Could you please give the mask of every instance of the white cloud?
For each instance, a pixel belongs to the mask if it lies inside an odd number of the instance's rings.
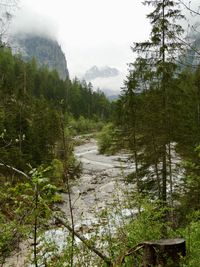
[[[119,94],[120,89],[123,87],[123,83],[126,77],[125,77],[124,73],[122,73],[119,75],[114,77],[104,78],[97,78],[91,81],[94,89],[97,90],[99,88],[104,91],[105,90],[107,94],[108,95]]]
[[[134,41],[140,41],[148,39],[150,30],[150,26],[145,14],[150,13],[151,8],[142,5],[141,0],[59,0],[55,1],[43,0],[20,0],[20,10],[16,14],[12,29],[16,31],[22,30],[28,32],[32,32],[57,38],[63,49],[66,55],[69,71],[72,78],[75,76],[80,77],[90,68],[94,65],[101,66],[108,65],[118,68],[126,77],[127,69],[127,63],[134,62],[134,56],[130,48]],[[104,87],[117,89],[123,86],[123,79],[103,80],[96,80],[94,86]],[[199,4],[199,0],[184,0],[186,3],[191,2],[191,7],[196,9]],[[187,17],[189,17],[191,23],[200,17],[191,17],[188,11],[185,11]]]
[[[133,56],[130,47],[134,41],[143,40],[148,37],[149,27],[148,21],[145,19],[148,8],[143,6],[140,0],[59,0],[55,1],[43,0],[21,0],[21,8],[17,13],[13,25],[13,30],[20,31],[32,32],[58,38],[60,44],[66,55],[70,76],[72,77],[76,76],[81,77],[82,74],[93,65],[107,65],[115,67],[119,69],[126,75],[127,63],[133,62]],[[115,88],[122,86],[121,83],[118,87],[116,84]],[[99,80],[99,87],[101,86]]]
[[[30,10],[30,9],[25,6],[23,8],[18,10],[13,21],[11,25],[11,33],[29,33],[36,34],[53,38],[54,39],[58,38],[58,26],[56,22],[51,18],[40,14],[35,11]]]

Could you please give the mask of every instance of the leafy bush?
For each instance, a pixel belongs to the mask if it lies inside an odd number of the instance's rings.
[[[69,125],[70,131],[72,135],[84,134],[93,132],[97,132],[101,130],[104,124],[103,122],[99,120],[94,118],[95,119],[89,119],[82,116],[81,116],[76,120],[72,117],[69,118]]]
[[[187,255],[186,259],[183,259],[183,266],[186,267],[199,267],[200,265],[200,220],[199,222],[200,215],[200,211],[198,211],[193,213],[192,218],[190,218],[191,222],[183,229],[181,229],[179,230],[181,235],[186,239],[187,249]]]
[[[104,153],[109,155],[114,154],[117,150],[117,146],[115,142],[115,128],[113,124],[112,123],[108,123],[108,124],[104,126],[102,130],[98,135],[98,143],[99,151],[100,153]]]

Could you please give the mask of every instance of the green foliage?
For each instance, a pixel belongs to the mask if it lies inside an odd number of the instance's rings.
[[[178,230],[179,233],[186,239],[187,251],[187,256],[184,260],[183,258],[183,265],[181,266],[188,267],[198,267],[200,263],[199,252],[200,254],[200,224],[199,220],[200,216],[200,212],[198,211],[196,212],[194,212],[189,216],[188,221],[190,221],[185,228],[179,229]]]
[[[62,180],[63,174],[63,163],[62,161],[57,159],[53,159],[52,163],[51,164],[52,168],[51,169],[48,173],[49,177],[53,177],[51,179],[51,183],[57,186],[61,186],[63,183],[63,178]]]
[[[102,125],[102,121],[109,117],[110,107],[110,103],[102,92],[93,92],[92,85],[85,82],[80,82],[76,79],[73,81],[68,80],[64,81],[59,79],[58,74],[54,71],[49,71],[45,68],[38,68],[34,59],[30,62],[26,63],[18,56],[12,56],[11,51],[7,48],[1,48],[0,54],[0,136],[6,129],[6,133],[0,139],[0,157],[3,162],[23,170],[27,171],[27,162],[35,167],[41,164],[50,164],[58,153],[57,149],[61,141],[60,110],[70,118],[65,121],[65,128],[69,130],[69,134],[77,134],[95,130],[99,130]]]
[[[177,197],[177,198],[181,205],[179,206],[177,210],[178,214],[177,216],[180,222],[180,224],[184,226],[191,222],[191,218],[190,218],[196,211],[197,215],[200,208],[200,198],[199,194],[200,190],[200,164],[199,160],[200,158],[199,151],[200,153],[200,148],[198,145],[193,155],[192,154],[193,158],[188,159],[183,162],[183,166],[185,170],[185,173],[182,179],[182,191]],[[178,216],[179,214],[180,218]]]
[[[121,133],[118,137],[118,143],[123,143],[122,147],[128,148],[131,153],[131,157],[135,163],[135,169],[134,174],[129,176],[129,181],[137,182],[139,192],[144,191],[154,197],[162,199],[165,203],[176,194],[180,188],[177,184],[176,193],[173,193],[173,189],[172,181],[178,180],[177,170],[180,164],[173,159],[177,152],[184,159],[194,161],[195,157],[194,148],[200,143],[199,129],[200,119],[199,79],[199,68],[194,72],[189,69],[182,70],[178,70],[178,65],[175,60],[181,50],[181,44],[175,40],[175,36],[180,36],[183,32],[182,27],[176,22],[183,18],[181,11],[175,1],[158,1],[145,1],[143,2],[153,8],[148,17],[152,26],[152,30],[148,41],[134,44],[133,50],[138,56],[134,63],[130,64],[129,76],[128,76],[121,96],[117,103],[115,119],[114,123]],[[171,191],[167,190],[169,186]]]
[[[0,216],[0,244],[1,256],[0,261],[4,262],[5,257],[16,247],[23,238],[27,238],[34,235],[34,225],[37,218],[37,234],[44,230],[49,221],[52,216],[52,211],[51,209],[53,204],[61,201],[61,197],[57,194],[57,190],[56,186],[51,184],[45,174],[49,172],[49,168],[45,168],[41,168],[37,169],[32,169],[30,172],[30,181],[18,182],[15,186],[8,182],[3,184],[0,191],[0,201],[1,205]]]
[[[116,138],[116,130],[115,126],[111,123],[108,123],[108,124],[104,126],[102,130],[98,135],[98,145],[100,153],[104,153],[110,155],[115,153],[118,149],[115,142]]]
[[[129,244],[130,248],[135,246],[139,243],[141,243],[146,240],[156,240],[160,239],[162,235],[163,226],[165,223],[161,221],[166,210],[161,208],[161,207],[160,203],[157,203],[153,204],[146,200],[142,200],[140,204],[140,208],[141,210],[140,214],[138,214],[137,218],[130,223],[127,227],[128,239],[130,243]]]
[[[0,263],[4,262],[4,260],[14,249],[16,245],[17,247],[19,236],[22,235],[23,229],[21,225],[19,225],[17,220],[14,220],[8,223],[7,216],[1,213],[0,214],[0,252],[1,250],[0,257]]]
[[[182,34],[182,28],[174,22],[182,17],[176,1],[144,1],[144,4],[152,5],[154,9],[148,16],[152,26],[152,30],[149,41],[135,44],[133,50],[139,54],[134,64],[130,64],[130,71],[121,96],[117,103],[111,105],[102,92],[94,92],[91,84],[76,80],[60,80],[57,73],[48,71],[45,67],[39,69],[34,60],[25,64],[20,57],[13,57],[10,50],[6,48],[0,49],[0,161],[1,165],[0,184],[0,249],[2,253],[0,260],[3,264],[4,259],[22,238],[34,237],[34,262],[36,266],[38,261],[46,259],[38,255],[39,247],[37,241],[41,243],[39,238],[48,227],[52,217],[52,208],[54,203],[62,201],[57,193],[57,186],[62,187],[64,182],[63,163],[70,179],[76,177],[80,174],[80,167],[73,154],[73,135],[91,132],[100,130],[104,121],[108,121],[111,111],[111,106],[115,108],[114,122],[106,124],[98,137],[99,149],[101,153],[112,154],[120,148],[129,149],[134,165],[134,174],[129,176],[130,180],[137,183],[137,192],[146,193],[152,200],[142,199],[144,194],[134,203],[129,199],[133,207],[137,207],[138,211],[130,221],[122,226],[112,235],[111,231],[101,239],[100,247],[108,250],[112,258],[123,255],[131,248],[146,240],[160,239],[163,235],[163,228],[167,229],[168,237],[174,237],[181,234],[187,240],[188,250],[188,257],[183,261],[183,266],[199,267],[200,226],[199,221],[200,199],[200,169],[199,165],[200,121],[200,73],[199,68],[193,72],[188,69],[177,72],[177,66],[174,61],[174,56],[178,55],[180,43],[174,38]],[[70,246],[59,256],[55,244],[50,244],[46,251],[53,251],[55,256],[49,262],[49,266],[63,266],[70,257]],[[79,255],[77,260],[81,267],[89,262],[92,256],[84,246],[75,245],[74,251]],[[26,171],[30,163],[33,168],[30,173],[30,180],[25,180],[20,174],[16,175],[5,167],[4,163]],[[180,188],[177,174],[172,167],[179,164],[176,159],[172,163],[172,158],[177,156],[177,152],[185,162]],[[125,267],[141,263],[141,255],[136,253],[136,257],[126,257]],[[91,244],[98,241],[98,235],[90,240]],[[168,204],[171,208],[175,206],[174,210],[162,207]],[[162,199],[164,202],[155,202],[155,199]],[[183,225],[184,229],[179,229],[179,224]],[[170,218],[172,224],[166,222]],[[172,230],[172,225],[178,229]],[[43,166],[52,166],[47,168]]]
[[[69,127],[68,127],[70,132],[72,135],[73,136],[81,134],[93,133],[94,132],[99,132],[102,128],[104,124],[104,123],[102,120],[90,118],[85,118],[84,116],[80,116],[78,119],[74,119],[71,115],[68,120]]]

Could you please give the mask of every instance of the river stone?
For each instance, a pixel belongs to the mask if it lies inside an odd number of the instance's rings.
[[[100,187],[99,190],[100,191],[104,193],[110,193],[114,192],[115,188],[115,182],[113,181],[110,182]]]

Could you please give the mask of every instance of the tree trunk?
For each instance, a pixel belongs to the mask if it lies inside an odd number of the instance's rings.
[[[156,266],[163,267],[179,267],[180,265],[180,259],[186,255],[186,247],[185,240],[183,239],[161,239],[163,240],[153,241],[148,241],[143,243],[144,247],[143,267],[152,267]]]
[[[38,182],[35,187],[35,211],[34,226],[34,245],[33,243],[34,250],[33,248],[34,252],[34,263],[35,267],[38,267],[38,263],[37,250],[37,242],[38,226],[38,196],[39,198],[38,191]]]

